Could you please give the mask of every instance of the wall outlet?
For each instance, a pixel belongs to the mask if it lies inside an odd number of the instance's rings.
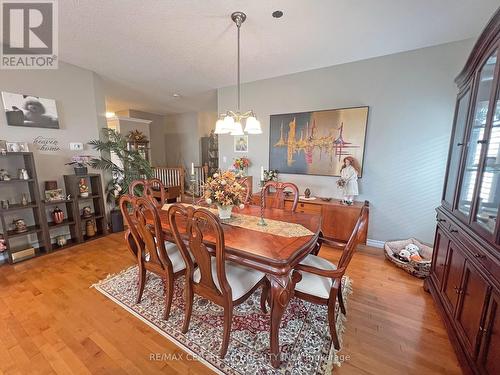
[[[227,163],[227,157],[225,156],[224,155],[222,159],[223,163]]]
[[[70,143],[70,150],[75,150],[75,151],[79,150],[83,150],[83,143]]]

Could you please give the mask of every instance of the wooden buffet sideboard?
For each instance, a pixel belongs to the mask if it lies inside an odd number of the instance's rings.
[[[315,214],[320,215],[322,219],[321,231],[324,238],[344,243],[348,243],[347,242],[353,230],[362,208],[365,202],[356,202],[351,206],[341,204],[339,200],[333,199],[330,201],[324,201],[317,197],[315,200],[304,200],[300,199],[297,207],[296,212]],[[291,210],[294,196],[291,195],[285,198],[285,209]],[[252,204],[260,205],[260,192],[252,195]],[[272,193],[266,197],[266,206],[269,207],[273,198],[274,198]],[[362,238],[362,243],[366,245],[368,227],[367,225]]]

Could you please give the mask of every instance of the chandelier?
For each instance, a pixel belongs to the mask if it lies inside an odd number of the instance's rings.
[[[215,134],[220,134],[243,135],[245,131],[248,134],[262,134],[261,123],[257,120],[253,111],[241,112],[240,108],[240,30],[241,26],[246,19],[246,15],[242,12],[233,12],[231,18],[237,27],[237,110],[233,111],[229,110],[225,113],[220,114],[216,123]],[[245,120],[245,127],[243,132],[242,121]]]

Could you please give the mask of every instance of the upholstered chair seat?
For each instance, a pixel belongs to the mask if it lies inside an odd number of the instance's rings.
[[[295,290],[311,295],[326,299],[330,297],[330,292],[333,282],[332,278],[319,275],[307,272],[302,272],[302,278],[300,282],[296,284]],[[310,254],[300,263],[302,265],[311,266],[317,269],[326,270],[335,270],[338,268],[333,263],[321,257]]]
[[[230,261],[226,261],[225,264],[226,277],[228,282],[231,287],[232,295],[232,301],[236,301],[249,292],[258,283],[265,277],[264,273],[234,263]],[[218,290],[222,292],[217,275],[216,257],[212,257],[211,262],[211,270],[214,283]],[[201,276],[200,268],[195,270],[193,277],[193,282],[199,283]]]

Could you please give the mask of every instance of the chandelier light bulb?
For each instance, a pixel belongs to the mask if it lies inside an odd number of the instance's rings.
[[[223,128],[224,134],[226,134],[232,132],[234,129],[234,124],[235,122],[233,117],[231,116],[226,116],[223,121]]]
[[[232,130],[231,135],[235,136],[239,136],[244,134],[241,122],[237,121],[239,122],[235,122],[234,125],[233,132]]]
[[[261,124],[260,123],[254,116],[249,116],[246,121],[245,132],[249,134],[262,134]]]
[[[216,123],[216,127],[214,133],[217,134],[226,134],[227,132],[225,128],[224,127],[224,120],[222,119],[218,119]]]

